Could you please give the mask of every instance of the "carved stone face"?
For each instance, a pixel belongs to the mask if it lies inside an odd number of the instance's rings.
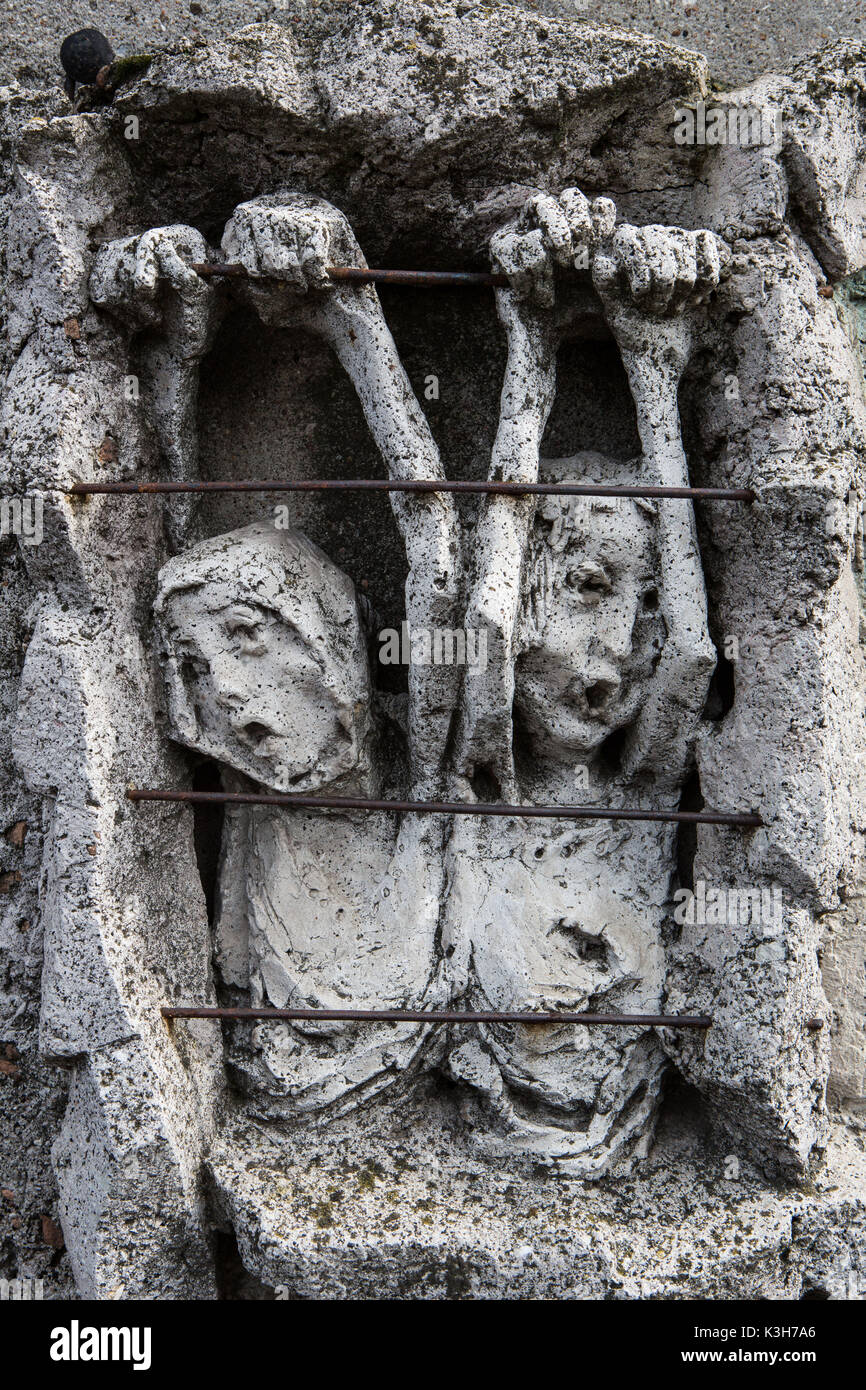
[[[266,527],[251,527],[201,546],[163,568],[157,608],[162,636],[170,657],[169,690],[174,733],[177,738],[278,791],[299,791],[323,786],[358,765],[369,716],[369,678],[357,609],[350,581],[304,538],[286,532],[280,541]]]
[[[551,497],[538,509],[530,564],[531,582],[520,655],[515,670],[515,707],[525,727],[541,752],[586,753],[597,747],[611,732],[628,724],[637,713],[664,638],[664,624],[659,613],[653,517],[629,500],[564,502]]]

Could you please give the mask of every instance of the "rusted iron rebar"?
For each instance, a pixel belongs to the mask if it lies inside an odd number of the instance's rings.
[[[156,801],[201,804],[239,804],[372,812],[416,813],[586,820],[602,819],[728,825],[756,828],[764,823],[756,813],[701,811],[668,811],[590,806],[516,805],[495,803],[385,800],[356,797],[316,796],[276,793],[249,793],[148,789],[129,787],[126,796],[133,802]]]
[[[493,272],[437,271],[328,266],[327,273],[331,280],[361,284],[378,283],[424,288],[440,288],[507,287],[509,281],[505,274]],[[192,262],[192,269],[205,278],[225,278],[244,279],[254,282],[259,279],[284,284],[291,289],[291,283],[283,276],[253,276],[239,263]]]
[[[532,494],[574,496],[644,498],[677,498],[753,502],[757,494],[747,488],[677,487],[626,485],[603,485],[572,483],[522,483],[433,479],[429,480],[334,479],[295,480],[253,480],[121,482],[78,482],[69,489],[69,495],[117,494],[124,495],[243,492],[326,492],[349,491],[483,494],[487,493],[520,496]]]
[[[704,1029],[711,1027],[712,1019],[707,1016],[689,1016],[642,1014],[618,1014],[512,1011],[483,1011],[372,1009],[340,1009],[216,1007],[180,1007],[163,1007],[162,1014],[166,1019],[193,1018],[224,1019],[231,1020],[417,1022],[436,1024],[505,1023],[516,1024],[554,1024],[688,1027]]]
[[[530,1025],[553,1024],[632,1026],[707,1029],[713,1025],[713,1019],[708,1015],[619,1014],[518,1011],[410,1010],[276,1008],[257,1007],[171,1006],[161,1008],[162,1016],[167,1019],[224,1019],[232,1021],[351,1021],[374,1022],[421,1022],[436,1025],[486,1023],[504,1023]],[[823,1028],[823,1019],[813,1017],[805,1020],[804,1027],[814,1032]]]

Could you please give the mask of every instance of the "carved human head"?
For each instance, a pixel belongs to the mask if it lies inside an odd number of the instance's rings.
[[[527,595],[521,620],[515,676],[515,711],[536,746],[549,752],[589,753],[613,732],[628,725],[637,713],[665,637],[659,606],[659,578],[655,539],[656,507],[642,499],[546,495],[539,499],[527,560]],[[545,481],[628,482],[624,465],[605,459],[593,453],[544,464]]]
[[[363,757],[370,724],[370,682],[362,627],[352,582],[310,541],[296,530],[279,530],[267,521],[204,542],[168,562],[160,571],[155,613],[164,654],[171,734],[179,741],[226,764],[274,791],[299,792],[326,786],[354,770]]]

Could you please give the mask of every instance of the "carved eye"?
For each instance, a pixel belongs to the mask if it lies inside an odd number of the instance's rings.
[[[659,597],[657,589],[651,588],[644,593],[642,601],[644,609],[648,611],[653,611],[657,609],[659,604]]]
[[[235,617],[229,619],[226,624],[226,631],[241,654],[257,655],[262,653],[265,649],[262,631],[262,624],[250,618]]]

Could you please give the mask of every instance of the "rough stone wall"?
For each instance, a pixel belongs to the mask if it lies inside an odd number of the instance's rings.
[[[759,517],[713,513],[702,535],[716,639],[744,638],[732,718],[707,738],[699,756],[702,791],[712,805],[771,805],[777,823],[744,857],[734,834],[702,829],[691,875],[781,881],[799,900],[786,925],[789,954],[776,941],[748,943],[753,970],[740,976],[734,951],[687,934],[681,942],[670,1002],[743,1012],[744,989],[762,1029],[719,1030],[708,1049],[670,1044],[681,1068],[709,1104],[709,1130],[727,1108],[727,1126],[753,1166],[746,1202],[761,1208],[766,1181],[760,1166],[801,1169],[827,1136],[819,1094],[829,1040],[795,1032],[803,1013],[822,1012],[816,957],[825,929],[823,984],[838,1009],[830,1147],[843,1148],[856,1194],[864,1091],[857,787],[839,797],[860,749],[844,698],[859,678],[845,633],[850,625],[854,585],[845,576],[857,516],[849,495],[861,442],[860,387],[841,353],[837,303],[816,293],[824,276],[858,268],[858,247],[785,230],[789,191],[778,166],[761,163],[719,198],[725,154],[703,167],[695,151],[671,149],[668,116],[674,102],[707,90],[705,65],[687,54],[615,35],[539,34],[524,15],[507,35],[475,31],[473,74],[507,112],[488,134],[461,129],[459,87],[423,84],[404,35],[372,54],[340,11],[314,76],[308,53],[321,48],[317,19],[301,44],[259,30],[219,49],[189,49],[158,62],[112,109],[71,118],[62,95],[14,94],[6,138],[21,160],[8,189],[6,245],[12,319],[6,360],[7,487],[46,487],[50,544],[16,553],[7,540],[3,729],[18,717],[17,753],[37,797],[4,756],[2,1086],[14,1102],[3,1111],[4,1273],[48,1274],[56,1297],[70,1290],[66,1257],[57,1257],[53,1226],[60,1215],[46,1152],[64,1110],[70,1063],[74,1067],[74,1123],[69,1121],[54,1154],[67,1195],[82,1191],[83,1158],[99,1173],[100,1196],[86,1210],[68,1195],[62,1214],[83,1233],[81,1250],[112,1248],[114,1264],[75,1266],[78,1289],[207,1296],[213,1293],[209,1253],[194,1232],[203,1194],[196,1189],[207,1115],[216,1101],[214,1033],[191,1028],[181,1057],[154,1021],[168,960],[175,997],[207,997],[206,909],[188,830],[176,812],[151,812],[146,835],[122,796],[128,781],[179,786],[191,775],[152,714],[161,705],[143,638],[158,565],[169,549],[156,508],[99,501],[74,505],[55,490],[78,476],[151,474],[155,445],[141,414],[124,402],[125,337],[88,303],[87,279],[95,246],[113,235],[189,220],[217,242],[223,221],[240,199],[293,179],[333,199],[351,218],[371,262],[480,264],[489,234],[541,168],[551,190],[616,191],[619,210],[634,220],[709,224],[729,237],[754,294],[719,305],[718,336],[706,346],[711,382],[695,388],[695,442],[706,470],[692,480],[760,485],[766,495]],[[289,335],[263,333],[241,315],[223,329],[202,394],[202,474],[225,477],[230,458],[241,473],[277,472],[273,417],[291,386]],[[766,1206],[758,1275],[700,1267],[698,1290],[711,1296],[778,1296],[822,1283],[836,1297],[856,1296],[855,1197],[850,1250],[827,1234],[839,1212],[829,1199]],[[375,1185],[384,1181],[361,1162],[347,1181],[337,1151],[319,1184],[293,1176],[299,1226],[312,1211],[309,1245],[286,1252],[278,1231],[260,1233],[258,1250],[225,1144],[208,1161],[249,1268],[270,1284],[289,1279],[303,1296],[336,1296],[359,1278],[350,1253],[336,1259],[330,1283],[315,1263],[341,1184],[361,1190],[357,1211],[369,1220]],[[454,394],[444,394],[439,424],[469,476],[473,442],[489,441],[503,348],[497,339],[479,386],[465,384],[466,361],[496,332],[487,309],[457,332],[460,307],[442,300],[431,312],[437,334],[412,369],[416,313],[410,299],[386,304],[412,373],[434,372],[452,351]],[[293,414],[284,448],[306,476],[376,467],[355,402],[327,362],[311,360],[317,408]],[[397,609],[402,561],[393,531],[382,554],[352,512],[319,515],[315,537]],[[839,196],[839,161],[812,185],[792,177],[797,225],[820,227],[828,196]],[[494,1230],[463,1295],[488,1296],[507,1275],[502,1230]],[[806,669],[821,713],[806,741],[786,725],[787,701]],[[543,86],[521,105],[528,61],[549,61],[549,44],[574,81],[572,92]],[[635,1254],[620,1285],[628,1296],[695,1289],[692,1273],[671,1267],[651,1291]],[[269,499],[216,503],[203,515],[210,535],[253,519]],[[549,434],[587,448],[604,433],[604,405],[575,423],[554,416]],[[261,418],[243,434],[248,405],[278,353],[286,376]],[[622,1249],[597,1267],[584,1248],[586,1278],[557,1291],[564,1297],[607,1290]],[[803,395],[803,377],[786,368],[805,339],[826,384]],[[243,410],[226,410],[221,380],[234,382],[239,360],[248,374],[241,384]],[[741,756],[755,730],[778,752],[769,762]],[[405,1141],[405,1164],[422,1169],[424,1123]],[[678,1103],[662,1128],[661,1154],[677,1153]],[[388,95],[371,114],[348,77]],[[713,1196],[699,1172],[687,1190],[710,1210]],[[639,1204],[656,1185],[674,1199],[662,1158]],[[621,373],[612,361],[605,379],[611,399],[622,401]],[[56,934],[45,943],[36,899],[40,889]],[[634,98],[650,72],[655,119]],[[422,1240],[431,1196],[412,1192]],[[143,137],[124,143],[123,117],[140,116]],[[792,1274],[779,1254],[800,1222]],[[750,1095],[738,1127],[729,1120],[734,1096]],[[723,394],[726,371],[741,381],[738,404]],[[710,1166],[724,1158],[724,1140],[709,1139]],[[720,1240],[730,1239],[749,1213],[739,1209]],[[473,201],[500,185],[479,217]],[[43,955],[41,1052],[36,1058]],[[590,373],[578,350],[570,370]],[[341,1233],[351,1251],[354,1214]]]
[[[79,1291],[125,1285],[125,1265],[148,1266],[147,1220],[134,1210],[145,1170],[150,1173],[154,1195],[151,1216],[158,1230],[146,1282],[183,1290],[191,1252],[165,1266],[166,1221],[188,1226],[197,1200],[195,1172],[181,1173],[183,1140],[166,1131],[167,1112],[152,1108],[160,1067],[178,1065],[151,999],[163,993],[160,961],[189,961],[191,988],[206,988],[207,950],[194,927],[206,928],[202,893],[189,847],[184,871],[140,879],[141,854],[124,845],[124,786],[139,754],[148,767],[153,701],[141,648],[130,639],[129,614],[147,600],[135,592],[159,554],[159,519],[148,518],[133,538],[122,522],[115,537],[67,501],[46,505],[45,523],[56,565],[39,545],[22,550],[30,565],[29,647],[18,690],[16,757],[41,797],[45,827],[41,872],[34,867],[11,886],[4,924],[11,940],[11,972],[26,972],[23,990],[4,994],[3,1035],[17,1041],[22,1014],[24,1047],[33,1046],[37,1018],[40,1054],[57,1068],[74,1067],[75,1121],[48,1136],[56,1175],[88,1169],[79,1187],[86,1210],[60,1206],[59,1216],[85,1230],[107,1216],[97,1194],[112,1196],[110,1223],[98,1243],[111,1268],[79,1265],[73,1270]],[[46,151],[37,140],[35,166],[24,156],[11,202],[7,270],[15,312],[8,328],[15,358],[6,378],[7,477],[20,490],[42,484],[53,499],[65,470],[87,468],[108,437],[123,443],[131,427],[120,382],[104,382],[107,411],[93,399],[94,374],[88,361],[86,237],[112,203],[101,204],[97,189],[114,190],[113,156],[95,131],[61,127]],[[4,1212],[34,1244],[32,1201],[47,1198],[23,1184]],[[13,1111],[9,1153],[14,1174],[32,1161],[22,1151],[22,1115]],[[19,926],[37,889],[44,911],[33,913],[34,947]],[[165,932],[161,951],[129,950],[132,931],[152,941]],[[36,992],[31,953],[41,938],[43,961],[41,999]],[[17,416],[21,429],[9,428],[22,393],[37,406]],[[30,1052],[22,1062],[22,1086],[39,1075]],[[117,1105],[89,1104],[94,1086],[104,1101],[113,1090]],[[42,1145],[32,1155],[34,1177],[39,1180]],[[127,1012],[134,999],[143,1012],[140,1025]],[[177,836],[169,829],[166,840],[170,862]],[[28,861],[39,840],[36,832],[25,849]],[[45,1099],[56,1105],[53,1075]],[[41,255],[46,274],[30,274]],[[34,399],[29,392],[34,379],[42,384]]]
[[[609,0],[517,0],[542,22],[546,16],[576,24],[613,24],[705,54],[715,77],[729,85],[784,67],[794,57],[841,38],[861,38],[862,0],[787,0],[768,9],[743,0]],[[243,25],[266,21],[289,27],[303,22],[320,7],[308,0],[262,0],[251,7],[238,0],[166,0],[147,6],[120,0],[75,0],[71,5],[52,0],[37,4],[4,0],[0,9],[5,39],[0,81],[18,80],[32,88],[45,85],[47,72],[57,69],[57,51],[62,37],[76,28],[94,26],[109,35],[119,53],[141,52],[187,38],[215,42]],[[462,0],[460,9],[464,14],[475,8],[492,11],[510,6],[478,0]],[[366,0],[345,0],[346,5],[356,5]]]
[[[42,1279],[47,1294],[65,1298],[74,1294],[74,1285],[60,1230],[55,1178],[51,1167],[50,1148],[66,1107],[68,1074],[41,1061],[38,1051],[38,1027],[43,936],[38,900],[43,841],[40,799],[28,794],[12,757],[12,740],[21,672],[32,625],[29,612],[35,592],[16,538],[3,539],[2,687],[2,863],[0,909],[2,1003],[0,1010],[0,1081],[4,1093],[0,1105],[3,1156],[0,1207],[0,1278]],[[11,164],[4,161],[4,241],[13,176]],[[4,373],[12,362],[4,332]],[[29,110],[41,109],[37,97]]]

